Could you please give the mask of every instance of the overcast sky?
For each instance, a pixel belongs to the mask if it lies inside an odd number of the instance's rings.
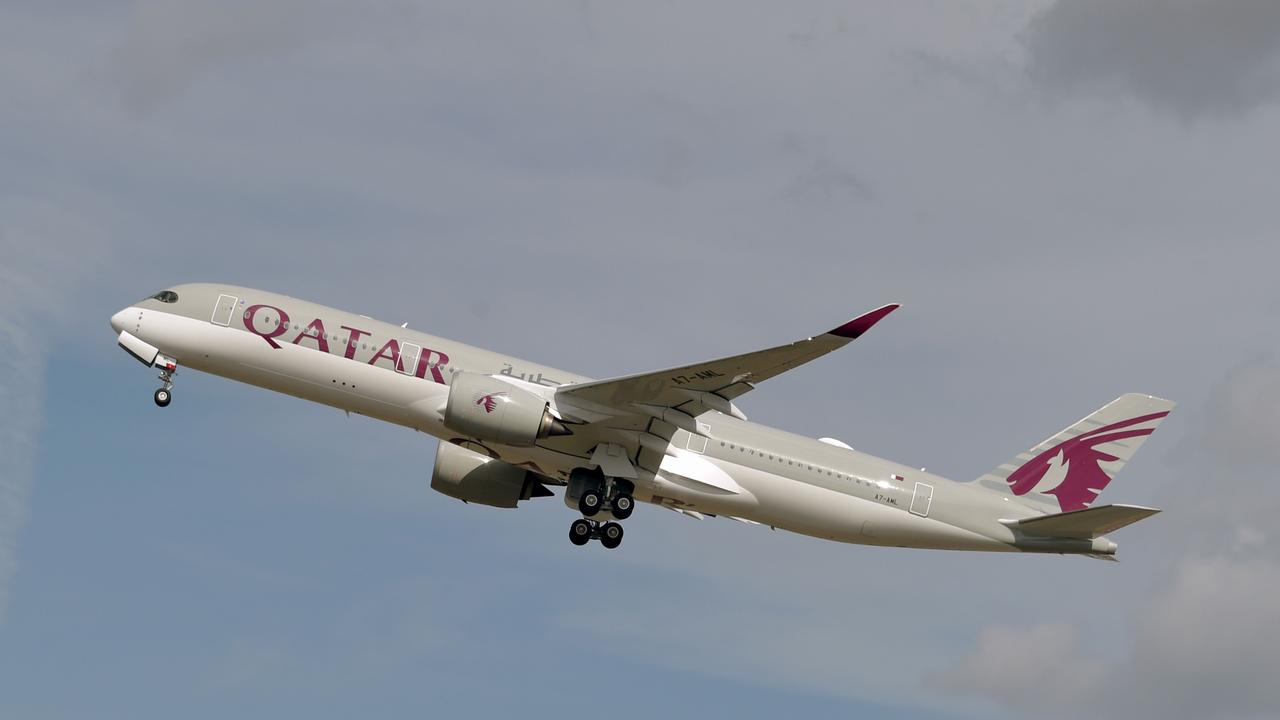
[[[692,715],[938,718],[1271,718],[1279,714],[1280,518],[1280,288],[1280,4],[1270,0],[923,0],[872,2],[421,3],[258,0],[46,3],[17,0],[0,7],[0,718],[457,716]],[[620,551],[570,547],[565,532],[574,514],[553,498],[511,512],[463,505],[428,489],[435,441],[400,429],[184,370],[167,411],[153,406],[154,376],[116,348],[106,321],[119,308],[174,283],[222,281],[284,292],[601,378],[754,349],[816,333],[889,301],[906,307],[853,346],[769,383],[743,401],[752,418],[969,480],[1126,391],[1156,393],[1181,404],[1104,497],[1165,508],[1165,513],[1119,533],[1121,561],[863,548],[640,507]]]

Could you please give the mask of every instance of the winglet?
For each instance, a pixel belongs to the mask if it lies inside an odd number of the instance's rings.
[[[853,319],[846,323],[832,330],[828,334],[851,339],[855,339],[861,336],[882,319],[901,306],[896,303],[886,305]]]

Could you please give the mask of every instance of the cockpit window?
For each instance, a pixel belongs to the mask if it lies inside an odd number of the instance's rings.
[[[176,303],[178,299],[177,293],[170,290],[165,290],[153,295],[152,298],[165,303]]]

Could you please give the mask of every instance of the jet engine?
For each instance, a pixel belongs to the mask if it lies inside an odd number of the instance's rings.
[[[551,492],[539,482],[534,474],[523,469],[446,442],[441,442],[438,448],[431,483],[433,489],[443,494],[471,503],[476,503],[503,508],[516,508],[519,501],[537,497],[552,496]]]
[[[475,373],[458,373],[453,375],[443,420],[445,427],[469,437],[516,447],[531,447],[539,439],[552,436],[567,435],[571,432],[551,414],[547,401],[538,395],[489,376]]]

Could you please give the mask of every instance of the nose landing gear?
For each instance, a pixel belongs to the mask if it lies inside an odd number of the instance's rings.
[[[177,369],[177,361],[164,355],[159,355],[154,363],[161,368],[159,379],[163,382],[163,387],[155,391],[154,396],[155,404],[162,408],[168,406],[172,400],[173,376]]]

